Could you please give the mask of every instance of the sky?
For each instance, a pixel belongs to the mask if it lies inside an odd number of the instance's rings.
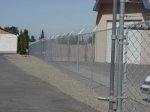
[[[25,29],[25,28],[29,30],[29,34],[37,37],[41,34],[41,30],[43,29],[47,37],[54,35],[66,33],[73,31],[76,33],[80,31],[83,27],[84,28],[88,31],[93,29],[95,25],[96,17],[96,12],[93,11],[93,7],[95,2],[95,0],[0,0],[0,25],[1,27],[8,26],[16,26],[20,29]]]

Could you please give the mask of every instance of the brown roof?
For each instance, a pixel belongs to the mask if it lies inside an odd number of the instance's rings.
[[[13,33],[11,33],[11,32],[4,29],[0,27],[0,34],[12,34],[17,35]]]
[[[93,9],[95,11],[99,11],[103,8],[100,7],[103,7],[104,4],[112,4],[113,2],[113,0],[96,0],[96,2]],[[127,3],[129,2],[134,3],[144,3],[145,4],[144,6],[146,9],[146,3],[147,5],[150,1],[150,0],[128,0]],[[120,0],[117,0],[117,2],[120,2]],[[150,6],[149,5],[149,7],[150,7]]]

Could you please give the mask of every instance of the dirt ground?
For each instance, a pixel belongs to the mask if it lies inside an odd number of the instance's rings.
[[[23,71],[8,60],[2,55],[4,54],[0,54],[0,112],[100,112],[83,103],[75,99],[61,91],[57,88],[46,82],[34,76],[29,75],[29,74],[24,71]]]
[[[35,57],[31,56],[23,56],[19,55],[15,54],[17,55],[5,55],[6,58],[22,70],[31,75],[41,79],[52,85],[56,87],[63,92],[71,96],[77,100],[86,104],[97,110],[101,111],[102,112],[106,112],[107,110],[108,105],[106,102],[102,102],[97,100],[98,95],[92,90],[88,87],[86,86],[81,82],[71,77],[69,77],[69,75],[64,73],[64,72],[57,68],[52,65],[48,64],[45,62]]]

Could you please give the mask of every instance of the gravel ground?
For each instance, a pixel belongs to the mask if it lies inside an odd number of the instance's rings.
[[[48,64],[41,60],[35,57],[31,56],[10,55],[9,55],[5,55],[6,58],[18,67],[27,73],[31,75],[39,78],[43,80],[56,87],[63,92],[71,96],[77,100],[82,102],[102,112],[106,112],[107,110],[108,104],[105,102],[101,102],[97,100],[98,95],[93,91],[86,86],[81,82],[71,77],[67,74],[52,65]]]

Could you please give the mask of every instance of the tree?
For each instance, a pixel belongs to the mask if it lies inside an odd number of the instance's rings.
[[[18,53],[23,54],[25,54],[26,51],[25,46],[25,37],[23,32],[21,31],[19,36],[18,37],[18,51],[19,49]]]
[[[30,39],[30,42],[35,42],[36,40],[34,36],[32,35]]]
[[[44,39],[45,38],[44,31],[45,30],[42,30],[41,35],[39,39]]]
[[[28,30],[26,28],[24,31],[24,40],[25,48],[28,49],[29,49],[29,39]]]
[[[29,39],[28,30],[25,29],[23,33],[21,30],[19,37],[18,35],[18,53],[23,54],[27,54],[27,49],[29,49]]]

